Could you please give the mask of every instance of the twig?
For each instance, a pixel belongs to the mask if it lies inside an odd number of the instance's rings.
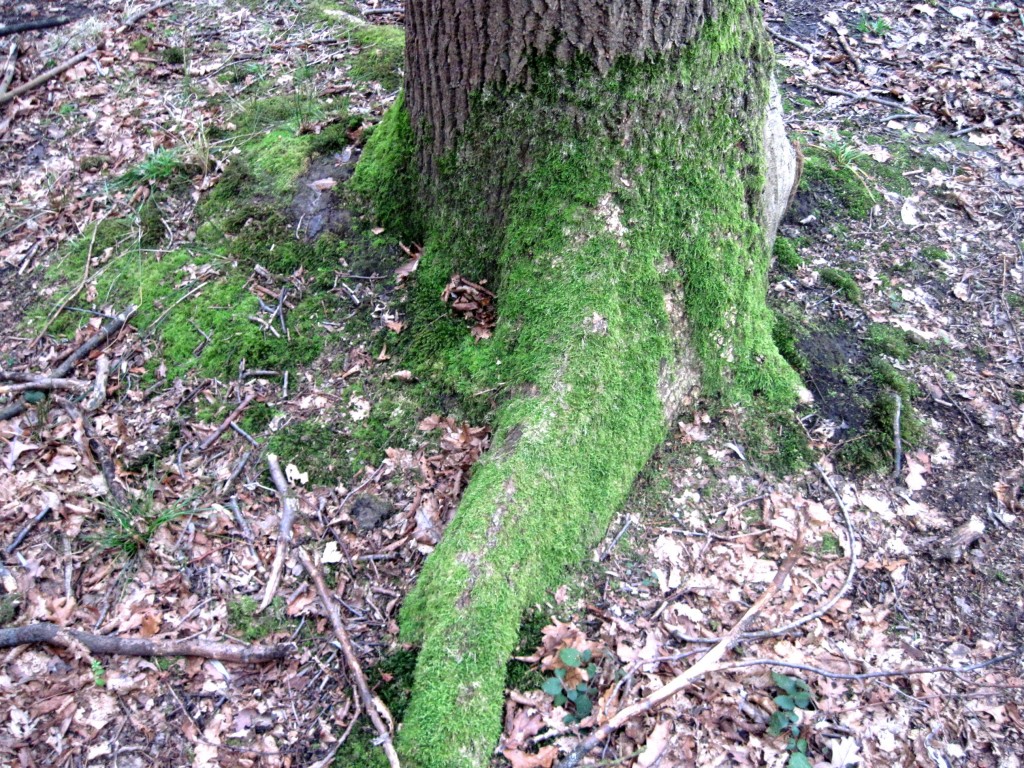
[[[840,95],[858,101],[866,101],[882,105],[906,110],[914,114],[915,117],[920,117],[920,114],[907,105],[895,100],[883,98],[869,94],[865,94],[831,87],[808,81],[808,85],[829,94]]]
[[[942,665],[927,667],[916,667],[900,670],[884,670],[862,673],[841,673],[817,667],[790,662],[768,659],[751,659],[720,666],[718,670],[723,671],[754,666],[771,666],[795,669],[819,675],[830,679],[849,680],[865,680],[889,677],[901,677],[920,674],[949,673],[955,674],[974,671],[992,666],[1020,656],[1022,648],[986,661],[961,667]]]
[[[49,18],[33,20],[9,25],[0,26],[0,37],[21,32],[39,30],[52,28],[70,23],[71,19],[66,16],[58,16]]]
[[[73,379],[41,376],[28,381],[8,384],[0,386],[0,394],[46,390],[66,390],[81,393],[88,391],[90,387],[89,383]]]
[[[195,294],[208,284],[204,282],[196,286],[177,299],[173,304],[165,309],[146,329],[147,333],[151,332],[167,315],[180,304]]]
[[[131,305],[123,312],[113,318],[101,327],[97,333],[78,348],[55,369],[50,373],[54,377],[66,377],[78,362],[99,347],[122,328],[137,310],[137,306]]]
[[[42,643],[66,647],[79,642],[92,653],[115,655],[152,657],[191,656],[241,663],[258,663],[285,658],[294,648],[290,643],[264,647],[214,642],[202,639],[176,640],[154,640],[93,634],[65,628],[51,622],[40,622],[19,627],[0,629],[0,648],[8,648],[27,644]]]
[[[390,6],[388,7],[361,9],[360,13],[364,16],[381,15],[399,12],[403,12],[403,8],[400,6]]]
[[[226,495],[230,492],[238,478],[241,474],[252,455],[252,452],[246,452],[239,461],[233,470],[231,474],[225,483],[221,491],[222,496]]]
[[[250,393],[246,397],[217,428],[215,431],[200,443],[199,450],[201,452],[208,450],[211,446],[215,444],[222,434],[230,427],[232,423],[251,403],[255,396]]]
[[[854,53],[844,36],[841,35],[837,37],[839,43],[855,70],[855,71],[859,73],[863,71],[863,65]]]
[[[598,558],[599,561],[603,561],[607,559],[610,554],[615,548],[620,540],[630,527],[633,521],[632,516],[627,516],[626,520],[621,529],[607,548]]]
[[[13,79],[15,74],[19,48],[19,37],[15,37],[11,42],[5,68],[3,79],[0,83],[0,95],[6,93]]]
[[[4,548],[5,555],[9,557],[24,540],[31,531],[53,510],[48,504],[44,509],[27,522],[16,535],[10,544]]]
[[[280,496],[282,509],[277,546],[275,556],[267,583],[265,593],[258,610],[261,613],[272,601],[280,581],[287,553],[291,542],[292,528],[298,505],[290,492],[285,478],[275,454],[268,454],[267,460],[272,480]]]
[[[99,438],[96,433],[90,417],[78,409],[74,404],[62,397],[55,397],[56,402],[65,410],[71,419],[80,422],[86,435],[89,447],[98,462],[109,491],[111,495],[119,506],[124,507],[128,505],[129,499],[127,494],[116,479],[116,468],[113,460],[105,445]]]
[[[65,297],[50,314],[42,328],[29,346],[34,347],[45,335],[51,324],[59,315],[81,291],[87,283],[89,278],[95,240],[101,224],[108,217],[105,213],[93,226],[86,255],[82,277],[78,283]]]
[[[902,467],[901,417],[902,399],[900,394],[894,392],[895,410],[893,420],[894,460],[894,465],[893,478],[898,480],[900,476]]]
[[[715,670],[722,657],[741,640],[744,631],[782,586],[800,556],[803,546],[803,529],[801,526],[794,546],[769,585],[730,631],[689,668],[637,702],[620,710],[594,731],[558,763],[556,768],[576,768],[586,755],[626,723],[639,715],[649,712],[681,691],[697,679]]]
[[[372,695],[346,629],[343,624],[338,610],[330,595],[322,574],[305,551],[300,547],[297,551],[298,558],[313,582],[322,606],[327,614],[339,643],[347,665],[354,680],[365,710],[379,735],[379,740],[392,768],[400,768],[399,758],[392,742],[390,731],[381,718],[381,710],[391,722],[391,717],[383,703]]]
[[[855,535],[848,511],[838,491],[819,464],[815,464],[815,468],[834,496],[841,512],[846,530],[849,544],[849,561],[846,576],[840,588],[819,608],[785,625],[769,630],[746,633],[739,639],[744,641],[761,640],[786,634],[828,613],[851,588],[856,571],[855,542]],[[708,644],[721,641],[721,637],[692,637],[673,633],[673,637],[683,642]]]
[[[162,1],[143,9],[127,17],[117,31],[123,31],[131,27],[140,20],[146,16],[160,9],[172,4],[175,0],[160,0]]]
[[[102,405],[106,398],[106,388],[109,375],[110,365],[110,360],[107,355],[101,354],[96,362],[96,373],[91,394],[83,401],[83,411],[90,412],[97,410]]]
[[[257,564],[258,569],[262,572],[264,571],[263,564],[256,550],[252,531],[248,523],[240,509],[236,498],[233,494],[227,503],[233,514],[236,522]]]
[[[259,442],[236,423],[232,421],[230,428],[248,442],[255,448],[259,448]]]
[[[0,95],[0,106],[30,91],[56,77],[92,55],[98,50],[97,46],[92,46],[58,65],[44,72],[31,80],[16,88]]]

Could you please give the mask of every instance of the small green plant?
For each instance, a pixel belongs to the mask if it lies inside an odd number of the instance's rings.
[[[812,710],[812,695],[808,684],[801,679],[777,673],[772,673],[773,680],[781,693],[772,699],[779,708],[771,717],[768,730],[770,735],[777,736],[783,733],[788,733],[787,749],[791,754],[786,764],[787,768],[813,768],[807,754],[808,742],[800,736],[800,710]]]
[[[820,270],[820,277],[823,282],[838,289],[846,299],[852,303],[859,303],[861,298],[861,289],[852,276],[844,270],[830,267],[827,267]]]
[[[246,642],[256,642],[262,640],[271,634],[280,631],[288,625],[285,610],[284,600],[279,597],[274,598],[264,613],[259,613],[259,602],[251,596],[244,596],[228,603],[228,621],[235,632]]]
[[[136,187],[141,184],[168,180],[183,170],[184,164],[178,151],[160,148],[114,181],[112,186],[118,190],[124,190]]]
[[[560,650],[558,655],[559,659],[565,666],[554,670],[554,676],[545,680],[541,690],[553,697],[554,705],[567,707],[570,711],[565,720],[566,724],[580,722],[591,714],[598,690],[589,684],[596,674],[597,668],[592,659],[592,651],[588,649],[581,652],[571,646]],[[573,679],[583,676],[582,682],[574,684],[566,682],[569,669],[579,670],[583,675],[574,675]]]
[[[821,544],[820,546],[822,554],[831,555],[836,555],[841,552],[840,541],[833,533],[823,533]]]
[[[91,662],[90,667],[93,678],[94,685],[98,687],[105,687],[106,683],[105,670],[101,663],[94,658]]]
[[[105,519],[105,526],[95,538],[104,548],[118,550],[128,558],[132,558],[144,551],[155,533],[163,526],[175,519],[191,513],[190,504],[191,498],[181,499],[163,509],[158,509],[155,500],[155,486],[151,485],[142,498],[130,499],[124,503],[112,501],[101,502]]]
[[[885,34],[892,29],[891,24],[883,17],[874,18],[862,13],[859,18],[855,26],[856,31],[863,35],[872,35],[876,37],[884,37]]]

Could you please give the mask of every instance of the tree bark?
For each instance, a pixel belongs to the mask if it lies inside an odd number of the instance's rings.
[[[792,404],[798,381],[772,344],[765,278],[777,213],[769,211],[789,189],[772,167],[785,152],[766,116],[773,56],[755,0],[535,0],[409,1],[406,99],[388,114],[369,141],[352,183],[370,196],[385,223],[424,240],[424,249],[410,298],[412,353],[421,367],[463,394],[501,391],[493,448],[478,465],[457,512],[402,610],[404,638],[421,646],[414,689],[397,744],[405,765],[449,767],[486,765],[499,733],[506,661],[516,642],[521,613],[562,580],[598,540],[673,417],[702,391],[731,403],[763,398],[777,407]],[[495,290],[499,317],[492,337],[480,341],[440,297],[455,273]]]

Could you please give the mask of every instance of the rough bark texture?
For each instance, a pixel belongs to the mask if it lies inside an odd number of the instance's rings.
[[[430,127],[432,141],[426,145],[428,163],[450,147],[470,116],[470,98],[487,86],[529,86],[531,62],[550,56],[563,65],[582,55],[603,75],[622,57],[645,59],[677,50],[695,37],[708,17],[714,18],[721,3],[714,0],[490,0],[463,0],[453,3],[442,0],[421,0],[407,4],[407,98],[413,123]]]
[[[451,768],[486,765],[499,731],[506,661],[515,644],[521,613],[560,582],[598,539],[673,417],[700,389],[735,403],[764,397],[777,404],[791,401],[797,380],[774,349],[765,298],[768,236],[776,224],[766,212],[784,184],[768,173],[766,142],[779,132],[765,124],[772,59],[755,0],[709,0],[705,2],[528,2],[477,0],[455,4],[426,0],[410,3],[406,102],[390,112],[369,141],[354,186],[375,196],[377,209],[394,226],[420,227],[426,242],[410,304],[414,350],[421,364],[468,397],[483,391],[501,393],[493,450],[478,464],[459,510],[402,610],[404,638],[420,646],[414,690],[397,743],[405,765]],[[438,298],[455,272],[497,289],[499,320],[493,338],[478,342]]]

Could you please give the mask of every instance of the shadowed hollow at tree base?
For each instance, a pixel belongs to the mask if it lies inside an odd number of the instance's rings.
[[[657,35],[637,30],[636,47],[608,57],[588,43],[573,47],[568,17],[525,19],[565,33],[551,51],[526,50],[522,71],[501,71],[501,82],[488,82],[484,65],[474,90],[434,112],[417,65],[437,41],[421,39],[429,13],[444,13],[455,29],[475,10],[425,3],[410,11],[407,101],[396,104],[370,139],[353,180],[390,227],[423,237],[424,251],[411,293],[410,353],[423,375],[432,374],[468,396],[487,390],[501,393],[493,449],[478,464],[458,511],[401,612],[403,638],[420,646],[413,691],[397,744],[409,766],[485,766],[500,731],[506,660],[515,646],[521,614],[589,552],[677,411],[702,391],[731,403],[764,402],[781,409],[792,405],[800,381],[774,346],[765,295],[770,246],[763,229],[766,179],[775,177],[765,160],[764,129],[772,59],[756,3],[730,0],[703,16],[704,4],[680,3]],[[477,340],[439,298],[455,272],[497,292],[498,322],[491,339]],[[508,19],[504,46],[525,45],[517,19]],[[451,76],[439,62],[434,78]],[[490,3],[468,3],[485,13]]]

